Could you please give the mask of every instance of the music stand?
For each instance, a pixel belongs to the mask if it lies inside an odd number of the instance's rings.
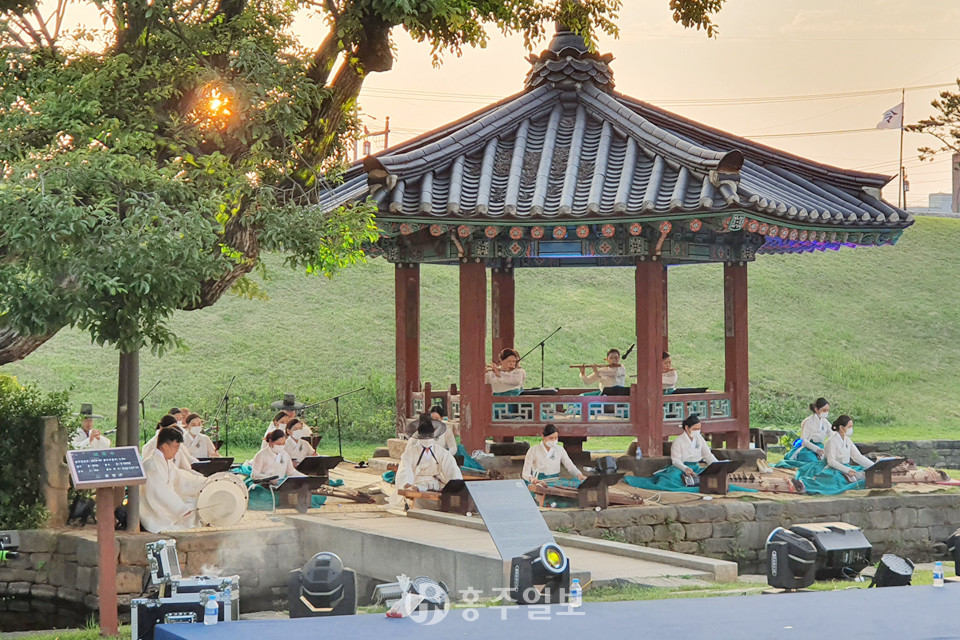
[[[210,476],[217,473],[229,471],[234,461],[232,457],[220,457],[216,458],[198,458],[198,461],[191,464],[193,470],[198,472],[205,476]]]
[[[728,474],[742,466],[743,461],[720,460],[712,463],[699,474],[700,481],[699,484],[701,494],[727,495],[729,488]]]
[[[603,508],[607,508],[609,504],[608,488],[618,483],[625,473],[613,473],[611,474],[600,474],[588,476],[578,487],[578,497],[579,507],[584,509],[598,507]]]
[[[334,468],[344,461],[341,456],[318,456],[309,456],[301,460],[296,469],[307,476],[327,477],[329,474],[329,470]]]
[[[898,457],[891,457],[877,460],[874,465],[864,471],[865,477],[865,487],[869,489],[880,489],[892,487],[892,470],[903,462],[906,458]]]
[[[296,495],[295,507],[299,513],[303,514],[307,513],[311,503],[312,491],[324,485],[327,481],[327,477],[315,476],[288,476],[276,489],[283,495]]]
[[[476,510],[464,480],[455,480],[448,481],[441,491],[440,500],[440,505],[441,511],[466,515],[468,512]]]

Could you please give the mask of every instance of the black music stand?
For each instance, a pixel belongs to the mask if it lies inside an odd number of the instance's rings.
[[[327,477],[329,474],[329,470],[334,468],[340,464],[343,460],[342,456],[308,456],[299,463],[296,468],[307,476]]]
[[[295,506],[298,512],[302,514],[307,513],[311,503],[312,491],[326,484],[328,478],[319,476],[289,476],[279,484],[276,490],[282,495],[295,495]]]
[[[448,481],[441,491],[440,504],[441,511],[466,515],[468,512],[476,510],[464,480],[455,479]]]
[[[626,474],[622,473],[613,473],[611,474],[599,474],[589,476],[577,487],[579,507],[585,509],[598,507],[606,509],[609,505],[608,488],[616,484]]]
[[[865,487],[869,489],[880,489],[892,487],[892,470],[906,460],[902,457],[891,457],[878,459],[874,465],[864,471],[865,477]]]
[[[219,457],[215,458],[198,458],[198,461],[191,464],[193,470],[198,472],[205,476],[210,476],[217,473],[229,471],[234,461],[233,457]]]
[[[727,495],[729,488],[728,474],[738,469],[743,463],[743,461],[719,460],[712,463],[699,474],[699,486],[701,494]]]

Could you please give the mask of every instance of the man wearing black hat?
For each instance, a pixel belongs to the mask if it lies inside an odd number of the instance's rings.
[[[402,454],[394,482],[398,488],[415,489],[422,491],[437,491],[443,488],[449,480],[462,479],[461,471],[454,458],[446,449],[439,445],[437,439],[446,431],[446,425],[439,421],[433,420],[429,413],[422,413],[419,418],[417,432],[410,437],[416,442],[407,447]]]
[[[111,444],[110,440],[103,436],[99,430],[93,428],[93,423],[95,419],[101,419],[104,417],[93,413],[92,404],[88,403],[83,403],[80,410],[81,422],[81,427],[74,435],[71,442],[71,446],[73,450],[88,449],[102,449],[109,448]]]

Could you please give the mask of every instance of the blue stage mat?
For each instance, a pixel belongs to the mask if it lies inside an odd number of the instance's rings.
[[[382,614],[288,620],[231,622],[206,627],[201,624],[158,625],[154,640],[252,640],[332,638],[398,640],[447,640],[457,638],[489,638],[535,640],[561,640],[565,638],[687,638],[691,640],[844,639],[862,638],[908,640],[960,638],[960,625],[956,618],[960,600],[960,584],[948,584],[944,587],[897,587],[786,594],[627,602],[589,603],[577,610],[561,606],[538,606],[478,609],[465,620],[465,609],[452,609],[444,619],[433,625],[419,624],[410,619],[388,619]],[[569,615],[572,610],[583,615]]]

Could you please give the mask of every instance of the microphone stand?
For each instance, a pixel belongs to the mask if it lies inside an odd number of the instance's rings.
[[[339,456],[343,458],[342,447],[341,424],[340,404],[339,406],[340,398],[366,389],[362,387],[325,399],[315,404],[318,405],[331,401],[335,402],[338,437]]]
[[[139,400],[139,402],[141,413],[141,425],[138,431],[138,443],[143,440],[143,430],[142,421],[145,420],[145,399],[155,390],[162,380],[158,380]]]
[[[219,401],[214,416],[213,420],[217,428],[217,436],[219,439],[219,423],[218,421],[221,409],[224,409],[224,453],[229,455],[229,445],[228,441],[229,431],[229,393],[236,378],[235,374],[231,379],[223,395]]]
[[[548,335],[519,359],[520,362],[531,353],[538,348],[540,349],[541,361],[541,383],[540,387],[543,388],[545,384],[544,381],[544,371],[545,361],[544,348],[546,341],[562,329],[562,326],[556,329]]]

